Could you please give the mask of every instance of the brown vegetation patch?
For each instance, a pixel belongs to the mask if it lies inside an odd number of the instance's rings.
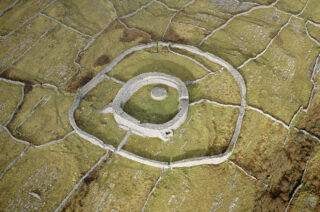
[[[164,40],[167,41],[172,41],[178,43],[183,43],[185,42],[184,38],[181,37],[170,27],[167,31],[164,37]]]
[[[104,161],[85,178],[83,182],[84,182],[79,188],[79,192],[75,194],[74,198],[72,199],[77,200],[74,202],[68,201],[63,208],[62,211],[70,211],[68,210],[74,211],[73,204],[74,203],[82,207],[84,204],[82,200],[83,199],[89,194],[90,188],[90,184],[98,179],[99,175],[99,172],[103,169],[106,164],[106,161],[108,160],[104,160]],[[85,173],[82,173],[82,175],[85,175]]]
[[[276,36],[274,40],[275,44],[276,44],[280,47],[284,46],[283,45],[283,42],[281,38],[279,37],[281,36],[277,36],[277,38]]]
[[[150,35],[146,33],[136,29],[126,29],[123,34],[123,35],[120,39],[121,42],[130,42],[134,41],[138,38],[143,37],[143,39],[139,42],[144,44],[149,42],[150,40]]]
[[[111,23],[103,32],[104,34],[109,32],[110,31],[118,29],[126,28],[118,21],[115,21]]]
[[[107,55],[104,54],[102,55],[98,58],[94,64],[94,67],[101,66],[102,66],[109,63],[110,61],[110,57]]]
[[[257,211],[283,211],[287,205],[295,190],[299,186],[301,182],[303,173],[305,169],[308,160],[309,160],[313,150],[313,147],[316,143],[316,141],[307,136],[300,132],[295,132],[290,134],[290,137],[292,137],[287,145],[279,155],[274,166],[278,167],[274,172],[270,178],[269,186],[266,192],[261,198],[257,201],[256,206]]]
[[[320,112],[319,114],[320,108],[320,104],[317,104],[310,108],[310,109],[308,112],[308,114],[304,122],[305,126],[303,127],[308,131],[314,134],[319,138],[320,136]]]
[[[88,73],[84,73],[84,75],[82,75],[80,74],[75,76],[69,85],[62,89],[64,89],[70,92],[74,92],[76,91],[83,86],[89,82],[95,75],[93,72],[86,72]]]
[[[269,38],[272,39],[276,36],[277,36],[278,31],[274,31],[269,34]]]
[[[84,77],[81,78],[78,84],[77,88],[79,88],[83,86],[89,82],[94,76],[95,75],[91,72],[87,73]]]

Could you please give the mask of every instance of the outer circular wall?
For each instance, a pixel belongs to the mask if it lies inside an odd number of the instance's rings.
[[[149,73],[141,74],[129,80],[120,90],[116,96],[112,104],[113,113],[116,120],[120,127],[131,131],[136,134],[143,136],[152,137],[157,137],[165,141],[169,139],[172,135],[174,130],[178,128],[187,118],[189,104],[189,100],[188,91],[184,83],[180,79],[166,74],[154,72]],[[178,112],[174,118],[167,122],[162,124],[158,124],[142,123],[125,112],[122,109],[126,103],[134,93],[142,87],[149,84],[164,84],[173,87],[177,89],[179,94],[179,107]]]
[[[162,168],[188,167],[206,164],[220,164],[227,160],[231,155],[239,135],[245,111],[246,103],[246,86],[244,80],[241,75],[232,65],[220,58],[210,53],[202,51],[196,47],[182,44],[177,44],[161,42],[154,42],[151,43],[135,46],[123,52],[108,65],[96,76],[80,89],[72,106],[69,111],[69,119],[73,128],[78,135],[96,145],[120,155],[131,160],[155,167]],[[213,62],[225,67],[232,75],[240,88],[241,104],[239,107],[239,114],[235,129],[231,140],[229,146],[225,152],[221,154],[203,157],[191,158],[170,163],[166,162],[157,161],[134,154],[121,149],[117,149],[113,146],[105,143],[98,138],[80,129],[77,125],[74,116],[75,111],[78,107],[82,98],[94,87],[105,79],[105,74],[110,71],[124,58],[131,53],[141,50],[153,47],[157,45],[182,49],[204,57]]]

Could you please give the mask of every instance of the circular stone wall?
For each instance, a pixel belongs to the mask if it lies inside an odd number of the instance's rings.
[[[157,87],[154,87],[151,91],[151,97],[155,100],[156,100],[160,101],[165,99],[166,97],[167,99],[168,94],[166,89],[165,88],[156,86]]]
[[[121,128],[132,131],[134,133],[142,136],[153,137],[157,137],[165,141],[169,139],[173,135],[173,131],[179,127],[183,123],[187,117],[189,102],[189,98],[188,91],[184,83],[180,79],[166,74],[154,72],[149,73],[141,74],[129,80],[120,90],[116,96],[112,104],[112,108],[115,119]],[[142,87],[151,84],[164,84],[177,89],[179,94],[179,105],[178,112],[175,117],[166,123],[160,124],[142,123],[125,112],[123,108],[126,103],[134,93]]]
[[[69,119],[72,126],[76,133],[83,138],[100,147],[109,150],[126,158],[148,165],[161,168],[189,167],[206,164],[220,164],[227,160],[231,155],[239,135],[245,112],[246,102],[246,86],[244,80],[239,72],[232,65],[220,58],[208,52],[204,52],[196,47],[182,44],[177,44],[161,42],[155,42],[151,43],[135,46],[123,52],[108,65],[103,70],[80,89],[72,106],[69,111]],[[134,52],[157,46],[162,46],[171,47],[181,49],[204,57],[210,61],[218,64],[226,68],[230,72],[240,88],[241,102],[239,109],[239,114],[234,132],[227,150],[223,154],[201,157],[191,158],[173,162],[172,163],[157,161],[134,154],[135,153],[128,152],[122,149],[118,149],[112,145],[104,143],[103,141],[79,128],[76,123],[74,115],[75,115],[75,111],[79,106],[82,99],[90,90],[94,89],[96,85],[103,81],[106,77],[106,73],[110,71],[122,60],[128,55]],[[104,109],[105,114],[109,112],[114,113],[111,106]],[[186,105],[188,106],[189,99],[187,97]],[[185,110],[189,110],[187,106]],[[128,137],[131,133],[127,133]],[[124,141],[127,137],[125,135]]]

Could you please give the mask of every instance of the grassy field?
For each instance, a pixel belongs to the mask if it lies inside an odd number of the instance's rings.
[[[210,52],[222,58],[236,67],[238,66],[248,59],[260,53],[277,33],[283,24],[288,20],[289,16],[282,13],[273,8],[267,9],[258,9],[251,12],[249,14],[243,15],[234,19],[225,27],[217,32],[207,40],[203,44],[200,48],[205,51]]]
[[[5,176],[0,182],[0,190],[5,192],[0,192],[0,202],[1,208],[5,211],[19,211],[23,210],[34,211],[53,211],[66,196],[77,182],[102,155],[105,151],[81,139],[77,135],[72,135],[62,142],[46,147],[39,149],[30,147],[25,154]],[[34,193],[40,196],[40,200],[31,195]]]
[[[314,62],[319,51],[319,47],[316,47],[312,41],[308,38],[304,29],[303,21],[293,18],[290,23],[280,34],[274,41],[265,53],[255,61],[249,62],[245,67],[240,70],[246,80],[247,88],[247,101],[249,105],[255,106],[289,124],[292,117],[301,105],[306,107],[308,103],[312,85],[310,78]]]
[[[137,10],[137,9],[151,1],[152,0],[137,0],[133,1],[121,0],[110,0],[114,6],[117,12],[118,16],[122,16],[127,15]]]
[[[164,123],[171,120],[178,112],[179,96],[178,91],[174,88],[167,86],[163,85],[151,84],[153,85],[148,85],[141,88],[135,93],[131,97],[128,101],[123,108],[124,111],[133,117],[142,122],[146,121],[146,122],[150,123],[159,124]],[[161,87],[166,89],[168,94],[167,98],[161,101],[155,100],[151,97],[151,90],[155,87]]]
[[[23,150],[26,146],[26,144],[15,142],[10,136],[4,129],[0,134],[0,161],[1,159],[0,168],[0,173],[2,173],[9,165]]]
[[[193,3],[181,11],[173,20],[173,24],[169,28],[167,33],[165,39],[172,41],[181,43],[185,43],[193,45],[197,44],[207,35],[214,29],[222,25],[229,19],[234,15],[248,10],[254,6],[254,5],[246,2],[244,3],[239,2],[237,3],[230,1],[212,1],[198,0]]]
[[[258,210],[263,210],[265,207],[272,211],[283,211],[287,206],[290,198],[294,191],[301,182],[302,177],[309,160],[313,154],[313,150],[316,146],[319,146],[319,144],[316,140],[311,137],[306,135],[301,132],[294,130],[292,130],[289,135],[289,138],[285,146],[280,150],[278,155],[276,156],[273,164],[274,170],[270,175],[267,190],[255,205]]]
[[[149,193],[160,174],[160,169],[153,168],[115,155],[111,155],[98,167],[92,172],[67,203],[63,209],[63,211],[140,211]]]
[[[81,35],[62,26],[58,25],[44,37],[44,39],[40,41],[38,45],[31,49],[25,57],[24,57],[10,69],[2,75],[5,77],[18,80],[27,81],[34,83],[49,83],[55,85],[60,86],[68,82],[78,70],[78,66],[74,62],[75,59],[80,50],[85,47],[88,38],[86,38]],[[43,63],[44,60],[48,62]]]
[[[120,55],[123,51],[139,44],[146,43],[150,42],[150,35],[145,32],[135,29],[128,29],[122,24],[118,21],[114,21],[106,29],[95,41],[77,60],[83,68],[79,74],[75,76],[69,84],[65,86],[67,89],[76,90],[86,84],[90,80],[98,73],[108,64],[116,57]],[[112,49],[112,51],[109,50]]]
[[[204,28],[195,27],[195,26],[181,22],[172,22],[166,33],[164,37],[164,40],[171,42],[187,44],[190,45],[194,45],[200,43],[200,42],[204,37],[210,33],[210,31]]]
[[[104,80],[86,95],[75,112],[75,119],[78,126],[83,130],[95,136],[104,142],[113,146],[117,147],[125,135],[126,131],[119,128],[112,114],[103,114],[99,112],[111,102],[121,87],[121,85],[114,82],[110,80]]]
[[[14,10],[9,10],[3,14],[0,18],[0,35],[3,36],[8,34],[12,31],[14,30],[22,24],[28,19],[33,16],[37,13],[51,1],[49,0],[45,0],[41,1],[35,0],[22,0],[16,5]],[[1,5],[6,5],[7,7],[7,0],[3,1],[1,1]]]
[[[159,0],[164,3],[169,7],[175,9],[179,9],[183,6],[189,2],[191,1],[189,0],[181,0],[177,1],[167,0]]]
[[[288,205],[288,211],[320,211],[320,71],[315,62],[320,52],[320,0],[88,0],[0,0],[0,211],[54,211],[61,204],[61,211],[109,211],[113,212],[140,211],[146,206],[145,211],[191,211],[230,211],[284,211]],[[99,147],[81,138],[70,124],[69,113],[78,91],[108,66],[123,52],[136,46],[158,41],[171,42],[168,47],[158,46],[137,51],[125,56],[107,75],[104,79],[83,97],[74,115],[78,127],[107,144],[118,148],[128,132],[119,127],[112,113],[101,113],[113,100],[123,85],[114,79],[125,82],[143,73],[160,72],[174,76],[182,80],[187,86],[190,104],[187,118],[166,142],[158,138],[144,137],[131,133],[121,149],[148,159],[171,163],[178,160],[217,155],[225,152],[231,141],[239,115],[240,93],[238,85],[230,73],[222,66],[196,54],[172,47],[174,43],[186,44],[215,55],[229,63],[238,70],[246,83],[246,110],[238,138],[229,159],[218,165],[202,165],[184,168],[160,169],[127,159]],[[123,108],[127,113],[143,122],[163,123],[171,119],[178,112],[178,92],[173,88],[165,86],[169,93],[168,97],[161,101],[154,101],[149,94],[156,84],[143,86],[130,98]],[[30,145],[18,142],[18,139],[29,141]],[[23,86],[9,80],[24,82]],[[95,165],[103,155],[106,159]],[[201,99],[213,100],[198,102]],[[295,16],[304,9],[300,16]]]
[[[0,91],[7,91],[5,92],[0,92],[0,127],[4,125],[9,119],[11,115],[16,109],[22,97],[22,91],[23,87],[21,85],[17,85],[9,83],[2,81],[0,81]]]
[[[292,128],[286,140],[287,130],[281,125],[253,111],[249,110],[246,113],[240,135],[233,154],[230,159],[242,167],[251,175],[268,184],[267,190],[256,203],[256,209],[260,211],[267,208],[273,211],[283,211],[287,205],[291,194],[299,183],[303,173],[304,169],[313,149],[317,143],[315,139],[296,131]]]
[[[170,162],[188,158],[212,155],[223,153],[229,145],[235,125],[237,119],[238,111],[236,108],[227,108],[208,103],[201,103],[190,107],[186,121],[176,130],[175,130],[172,138],[166,142],[156,138],[141,137],[136,135],[131,135],[123,148],[126,150],[142,156],[156,160],[158,160]]]
[[[19,138],[24,139],[36,145],[40,145],[52,140],[61,138],[73,129],[69,125],[68,113],[75,97],[71,94],[65,93],[60,93],[52,88],[43,86],[45,87],[36,87],[31,89],[25,96],[23,104],[8,126],[13,135]]]
[[[224,163],[217,166],[197,166],[197,167],[166,170],[161,180],[146,207],[146,211],[192,211],[196,210],[201,211],[214,211],[221,212],[230,210],[241,211],[252,211],[254,207],[255,201],[261,194],[264,190],[262,185],[248,177],[233,165],[229,163]]]
[[[194,62],[184,57],[175,54],[168,51],[167,47],[155,47],[139,51],[127,56],[126,60],[123,60],[116,66],[107,74],[109,75],[123,81],[126,81],[140,74],[150,72],[159,72],[171,75],[177,77],[183,81],[189,81],[197,79],[203,77],[208,72],[200,66]]]
[[[277,0],[238,0],[241,2],[251,2],[265,5],[270,4],[276,1]]]
[[[320,183],[319,185],[320,180],[319,175],[320,177],[319,165],[320,167],[320,145],[317,145],[314,149],[310,160],[307,167],[306,172],[302,180],[302,187],[299,189],[294,198],[289,209],[289,211],[302,211],[307,209],[310,211],[319,211],[320,209]]]
[[[320,41],[320,27],[318,26],[313,25],[315,24],[308,23],[306,26],[309,33],[311,37],[318,41],[319,43]]]
[[[212,72],[215,72],[221,69],[222,67],[222,66],[218,64],[211,61],[204,57],[187,51],[182,49],[174,48],[170,47],[171,50],[175,52],[189,57],[197,61]]]
[[[318,1],[316,0],[309,0],[308,4],[305,10],[301,16],[305,18],[320,24],[320,6]]]
[[[157,2],[154,2],[148,7],[140,11],[136,14],[133,16],[123,19],[123,22],[130,27],[136,28],[144,31],[149,33],[151,36],[153,40],[161,40],[161,39],[174,12],[172,11],[167,10],[167,8],[161,4]]]
[[[276,163],[277,157],[287,135],[287,130],[283,126],[278,123],[271,120],[259,113],[251,110],[247,110],[244,118],[240,134],[233,154],[231,157],[232,161],[233,161],[242,167],[248,172],[252,175],[263,181],[267,183],[268,178],[275,168],[274,164]]]
[[[32,20],[27,24],[11,36],[5,39],[0,39],[0,49],[6,49],[6,51],[0,51],[0,73],[6,69],[14,62],[18,59],[20,55],[24,53],[34,42],[40,38],[40,36],[50,29],[54,24],[54,22],[46,18],[39,16]]]
[[[209,76],[205,79],[195,84],[188,85],[188,87],[190,102],[193,102],[202,99],[206,99],[219,102],[220,103],[240,105],[241,99],[239,86],[232,76],[228,71],[224,69],[223,71],[214,74]]]
[[[80,1],[74,0],[64,0],[60,1],[57,1],[44,11],[45,14],[55,18],[63,23],[80,31],[80,32],[88,34],[92,36],[99,32],[111,21],[116,17],[115,11],[113,9],[112,5],[106,1],[101,0],[97,0],[93,2],[89,0],[84,0]]]
[[[305,111],[301,111],[296,117],[294,124],[297,127],[301,129],[305,129],[310,132],[319,137],[320,135],[320,118],[319,114],[320,104],[320,90],[316,88],[312,103],[310,106],[309,110],[306,112]]]
[[[298,14],[304,7],[307,1],[308,0],[279,0],[277,4],[276,3],[276,7],[280,9],[281,10],[294,14]]]

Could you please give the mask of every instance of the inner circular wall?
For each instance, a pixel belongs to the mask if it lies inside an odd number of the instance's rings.
[[[151,72],[149,73],[141,74],[129,80],[119,91],[114,100],[112,104],[113,113],[116,121],[119,125],[121,127],[134,133],[142,136],[153,137],[157,137],[165,141],[169,139],[173,135],[173,131],[177,129],[187,118],[189,103],[189,98],[188,91],[184,83],[179,79],[175,77],[165,74],[156,72]],[[126,103],[134,93],[142,87],[150,84],[164,84],[174,88],[178,90],[179,98],[179,105],[178,112],[175,117],[166,123],[160,124],[142,123],[125,112],[123,108]]]

